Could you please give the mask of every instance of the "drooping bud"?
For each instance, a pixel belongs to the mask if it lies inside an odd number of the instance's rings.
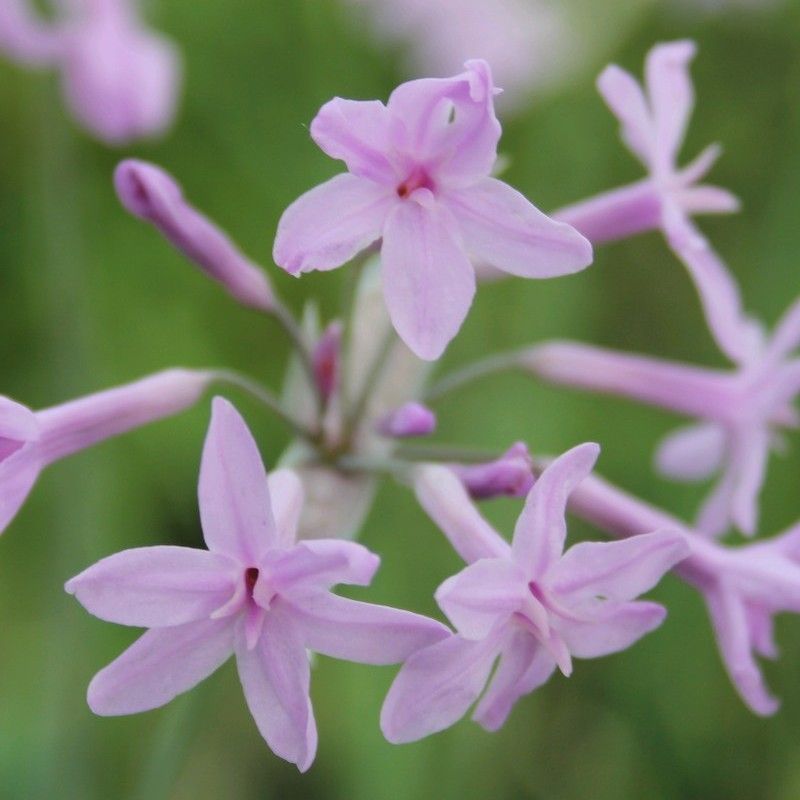
[[[437,422],[436,416],[432,410],[417,402],[409,402],[390,412],[378,423],[378,432],[385,436],[393,438],[402,438],[423,437],[432,434],[435,430]]]
[[[489,499],[501,496],[523,497],[527,495],[534,483],[532,468],[532,460],[526,444],[522,442],[517,442],[497,460],[480,464],[469,465],[463,464],[450,464],[450,468],[457,474],[471,496],[475,499]]]

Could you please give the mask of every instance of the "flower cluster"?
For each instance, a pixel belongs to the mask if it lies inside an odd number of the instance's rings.
[[[684,41],[656,46],[646,60],[646,91],[627,73],[612,65],[599,76],[600,93],[621,123],[624,141],[647,169],[647,178],[547,215],[494,174],[501,129],[494,107],[497,91],[488,62],[474,59],[455,77],[414,80],[397,87],[386,102],[335,98],[323,106],[309,127],[314,143],[348,170],[296,199],[279,221],[273,260],[295,277],[348,265],[358,273],[352,304],[323,324],[310,306],[300,319],[284,303],[263,270],[186,198],[173,176],[155,164],[125,159],[113,179],[122,207],[151,226],[242,306],[277,321],[294,347],[282,397],[249,376],[223,369],[174,369],[38,412],[0,397],[0,531],[9,526],[43,468],[84,448],[201,403],[211,389],[245,391],[286,424],[294,438],[269,475],[248,425],[228,400],[216,395],[200,464],[199,508],[207,550],[170,546],[136,548],[110,555],[66,583],[66,590],[99,619],[148,630],[89,683],[88,704],[97,715],[131,714],[162,706],[235,657],[247,706],[270,749],[305,772],[316,757],[317,730],[310,698],[311,653],[373,665],[400,665],[380,714],[380,728],[391,743],[409,742],[448,728],[468,713],[489,732],[502,727],[516,703],[559,671],[569,677],[574,661],[622,652],[662,623],[666,608],[641,598],[670,570],[704,594],[727,671],[745,702],[760,715],[777,710],[753,655],[776,656],[771,620],[778,611],[800,611],[800,542],[798,531],[734,549],[711,539],[734,526],[752,536],[768,455],[799,420],[792,403],[800,387],[800,304],[794,304],[770,337],[743,311],[737,285],[692,219],[697,214],[735,211],[738,201],[725,190],[699,183],[719,153],[714,145],[683,169],[676,162],[694,100],[688,66],[696,48]],[[459,332],[482,276],[553,279],[589,267],[593,245],[658,229],[695,281],[711,332],[734,368],[728,371],[678,364],[566,342],[545,342],[482,360],[431,384],[432,366]],[[426,441],[437,429],[436,399],[474,379],[510,367],[550,382],[622,395],[697,419],[660,446],[656,463],[665,474],[690,480],[721,475],[696,523],[691,526],[591,476],[599,446],[584,443],[549,461],[533,457],[524,441],[486,459]],[[118,142],[161,126],[174,86],[174,60],[162,42],[145,35],[122,0],[82,0],[64,26],[39,23],[17,2],[0,6],[0,43],[22,60],[59,65],[78,115],[106,139]],[[382,477],[405,483],[466,565],[437,588],[434,597],[448,623],[333,592],[340,584],[367,588],[380,565],[379,557],[353,540],[360,532]],[[520,499],[521,509],[511,538],[502,537],[483,517],[475,502],[501,496]],[[617,541],[568,544],[567,507]],[[113,64],[122,82],[103,79],[100,97],[95,67]]]

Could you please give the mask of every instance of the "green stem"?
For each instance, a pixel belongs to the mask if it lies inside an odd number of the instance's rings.
[[[478,463],[495,460],[499,458],[501,454],[495,451],[477,449],[454,446],[431,444],[433,445],[401,445],[395,451],[395,455],[400,459],[415,462],[445,462]]]
[[[508,371],[520,368],[519,352],[514,352],[497,354],[470,364],[444,377],[432,385],[424,394],[423,399],[430,402],[437,400],[449,393],[468,384],[487,376],[501,372]]]
[[[344,455],[337,459],[336,466],[344,472],[363,472],[379,475],[388,475],[403,483],[408,482],[409,474],[414,465],[400,459],[351,455]]]

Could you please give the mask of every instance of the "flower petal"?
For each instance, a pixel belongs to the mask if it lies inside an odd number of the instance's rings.
[[[647,89],[652,110],[655,135],[654,169],[672,170],[684,137],[694,103],[694,90],[687,67],[696,54],[696,44],[687,40],[658,45],[651,49],[646,59],[645,74]]]
[[[287,552],[279,554],[270,564],[270,584],[282,594],[289,596],[305,596],[311,591],[326,590],[339,583],[365,586],[370,584],[380,564],[379,557],[360,544],[350,541],[327,539],[301,541]]]
[[[435,620],[410,612],[389,607],[356,601],[327,593],[319,593],[297,602],[290,602],[291,613],[307,648],[330,657],[366,664],[383,665],[403,662],[414,653],[450,635],[449,629]]]
[[[475,709],[472,718],[488,731],[493,732],[502,727],[518,700],[546,683],[557,667],[552,657],[536,640],[531,634],[525,631],[516,631],[503,651],[499,665],[486,692]]]
[[[0,534],[4,531],[12,521],[24,503],[37,480],[43,465],[39,448],[36,443],[32,442],[16,450],[0,461]]]
[[[398,199],[392,188],[346,173],[337,176],[307,192],[288,207],[280,219],[273,251],[273,258],[280,267],[293,274],[317,270],[330,270],[342,265],[381,237],[387,214]]]
[[[148,630],[114,661],[98,673],[90,683],[87,697],[90,708],[98,715],[109,716],[132,714],[160,707],[178,695],[192,688],[219,668],[233,653],[234,627],[231,619],[197,621],[176,627]]]
[[[615,65],[609,65],[600,75],[597,81],[598,90],[609,108],[621,123],[622,138],[630,149],[642,162],[645,166],[650,167],[655,143],[655,133],[649,108],[640,85],[629,73]]]
[[[512,274],[527,278],[549,278],[577,272],[591,264],[593,256],[591,244],[580,233],[565,223],[555,221],[540,211],[520,193],[502,181],[488,177],[459,191],[449,191],[442,198],[458,221],[466,249],[475,260]]]
[[[482,559],[470,565],[441,584],[435,595],[438,604],[451,621],[461,636],[467,639],[482,639],[500,622],[506,620],[523,606],[530,593],[525,574],[517,564],[510,560],[502,559]]]
[[[727,439],[725,430],[722,426],[710,423],[684,426],[667,435],[659,445],[655,458],[657,470],[662,474],[673,479],[692,481],[701,481],[709,477],[720,468],[725,454]]]
[[[357,101],[337,97],[323,105],[311,124],[310,133],[317,145],[330,157],[344,161],[351,174],[380,183],[397,183],[397,174],[387,155],[390,150],[389,134],[390,118],[386,106],[378,101]]]
[[[666,617],[666,608],[656,603],[640,601],[631,603],[609,603],[596,619],[589,621],[559,619],[557,626],[559,633],[566,643],[571,654],[578,658],[591,658],[600,657],[627,649],[639,639],[659,626]]]
[[[203,452],[199,483],[199,502],[201,519],[205,540],[210,550],[231,556],[246,566],[257,566],[269,548],[277,544],[278,537],[272,513],[266,472],[257,446],[244,420],[228,401],[218,397],[213,400],[212,417]]]
[[[590,474],[599,455],[599,445],[592,443],[587,443],[575,447],[552,462],[543,472],[528,495],[524,509],[516,524],[512,546],[515,560],[522,566],[530,578],[536,578],[544,574],[561,555],[567,533],[565,517],[567,500],[573,489]]]
[[[388,741],[398,744],[414,741],[450,727],[462,717],[479,696],[485,685],[500,647],[498,637],[490,637],[481,641],[470,641],[454,635],[416,653],[407,660],[392,684],[381,711],[381,730]]]
[[[263,632],[256,647],[252,650],[243,645],[237,648],[237,666],[248,706],[262,735],[273,752],[280,757],[297,765],[300,772],[305,772],[314,760],[317,744],[317,732],[309,693],[310,683],[310,667],[308,655],[289,615],[274,609],[266,616]]]
[[[303,509],[304,499],[304,492],[302,483],[298,475],[290,469],[276,469],[268,475],[268,486],[279,546],[289,547],[295,543],[301,514]]]
[[[386,220],[382,253],[382,271],[384,294],[388,310],[396,331],[415,354],[425,360],[437,360],[459,330],[471,305],[475,290],[475,273],[462,247],[455,222],[448,210],[434,202],[425,208],[412,198],[395,206]]]
[[[602,596],[612,601],[625,601],[632,600],[655,586],[666,572],[690,555],[690,548],[685,536],[674,531],[657,531],[614,542],[583,542],[572,547],[548,574],[548,587],[568,603],[576,603]]]
[[[414,486],[417,500],[429,516],[443,532],[461,558],[469,564],[478,560],[509,557],[510,551],[509,545],[482,516],[468,495],[464,485],[449,468],[431,464],[419,467],[414,474]]]
[[[208,618],[229,600],[235,591],[240,569],[235,562],[223,555],[186,547],[159,546],[127,550],[103,559],[66,583],[65,588],[93,615],[110,622],[141,627],[168,627]]]
[[[27,443],[36,441],[39,437],[39,427],[34,413],[28,408],[5,397],[0,396],[0,464],[5,459],[21,448]]]
[[[780,703],[769,691],[765,684],[762,673],[751,652],[752,645],[745,606],[736,594],[725,586],[720,586],[706,591],[705,596],[720,651],[727,671],[736,689],[746,704],[757,714],[764,716],[772,715],[778,710]]]
[[[798,297],[780,319],[768,344],[764,360],[771,364],[776,364],[789,355],[800,346],[800,299]]]
[[[679,204],[685,213],[692,215],[703,214],[719,214],[732,213],[740,210],[741,204],[738,198],[729,191],[719,187],[704,184],[678,190],[675,195]]]

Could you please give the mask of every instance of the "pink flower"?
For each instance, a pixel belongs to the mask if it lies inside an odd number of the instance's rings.
[[[6,398],[0,397],[0,534],[9,525],[25,501],[41,470],[52,463],[104,440],[177,413],[196,403],[213,379],[213,374],[206,372],[172,369],[148,377],[133,383],[108,390],[41,411],[34,412]]]
[[[490,462],[475,464],[452,464],[448,465],[461,481],[472,498],[480,500],[501,496],[526,497],[533,486],[532,460],[526,444],[522,442],[517,442],[499,458]]]
[[[492,108],[495,91],[487,63],[471,60],[462,74],[450,79],[424,79],[403,84],[394,91],[387,103],[333,99],[322,108],[310,126],[313,139],[329,156],[345,161],[349,170],[302,196],[287,209],[280,221],[274,248],[275,262],[292,274],[337,268],[381,238],[383,294],[396,331],[415,353],[426,360],[436,360],[459,329],[471,305],[476,285],[471,258],[523,277],[544,278],[575,272],[591,263],[591,246],[576,231],[543,215],[518,192],[489,175],[496,160],[501,128]]]
[[[338,389],[340,381],[341,361],[341,351],[343,327],[340,321],[335,321],[329,324],[318,340],[312,354],[313,366],[317,385],[321,395],[326,401],[330,399]]]
[[[418,402],[413,401],[405,404],[386,415],[378,424],[378,431],[381,435],[393,438],[425,437],[435,432],[437,422],[436,415],[430,409]]]
[[[416,482],[420,502],[469,566],[440,586],[435,598],[459,632],[420,651],[407,660],[389,691],[381,715],[382,730],[390,741],[398,743],[416,740],[454,724],[481,695],[498,657],[500,662],[472,717],[488,730],[496,730],[504,723],[517,700],[546,682],[557,667],[567,676],[572,672],[572,657],[592,658],[623,650],[663,622],[666,611],[661,605],[633,600],[654,585],[668,569],[687,556],[688,548],[681,534],[654,532],[623,543],[580,543],[562,555],[566,536],[565,509],[569,494],[589,475],[599,452],[596,445],[586,444],[567,452],[545,470],[529,494],[510,546],[491,528],[472,505],[456,476],[444,467],[425,467]]]
[[[61,73],[66,100],[76,118],[95,135],[112,145],[122,145],[139,138],[150,137],[163,133],[173,122],[181,80],[180,56],[170,40],[145,28],[138,17],[134,4],[128,0],[74,0],[64,3],[65,11],[50,25],[36,19],[19,0],[10,0],[10,5],[0,10],[0,46],[23,63],[56,66]]]
[[[521,365],[547,381],[594,391],[619,395],[697,418],[698,423],[669,435],[659,448],[655,462],[662,473],[681,480],[699,481],[718,473],[719,479],[698,516],[697,527],[711,535],[723,534],[731,523],[750,536],[757,528],[759,496],[771,451],[783,448],[782,430],[799,427],[800,417],[792,404],[800,389],[800,358],[791,356],[800,344],[800,301],[795,303],[780,321],[770,339],[753,340],[749,346],[753,352],[732,371],[703,368],[567,342],[553,342],[531,348],[521,355]]]
[[[746,704],[758,715],[774,714],[779,705],[766,686],[755,656],[777,659],[778,652],[774,639],[773,616],[781,612],[800,613],[800,526],[796,525],[784,534],[768,540],[736,548],[727,548],[707,540],[671,516],[629,495],[596,477],[589,477],[573,494],[570,500],[571,511],[614,536],[631,537],[634,542],[654,527],[666,526],[683,532],[691,554],[674,568],[677,574],[700,591],[706,602],[722,658],[732,682]]]
[[[99,715],[131,714],[162,706],[212,673],[234,654],[247,703],[263,737],[275,753],[306,771],[316,753],[317,733],[309,695],[310,669],[306,648],[337,658],[372,664],[393,664],[448,634],[440,623],[411,613],[338,597],[330,591],[335,584],[369,585],[380,559],[359,544],[336,540],[294,542],[303,500],[300,482],[293,472],[280,470],[267,477],[256,444],[241,417],[229,403],[217,397],[203,454],[199,485],[201,520],[208,551],[179,547],[149,547],[125,551],[106,558],[69,581],[65,587],[94,615],[114,623],[151,628],[141,638],[93,679],[88,690],[88,704]]]
[[[275,295],[265,273],[242,253],[223,231],[185,200],[180,186],[166,171],[150,163],[129,159],[120,163],[115,171],[114,182],[118,197],[125,208],[132,214],[153,224],[163,236],[200,268],[206,275],[220,284],[237,300],[245,306],[269,312],[275,309]]]

